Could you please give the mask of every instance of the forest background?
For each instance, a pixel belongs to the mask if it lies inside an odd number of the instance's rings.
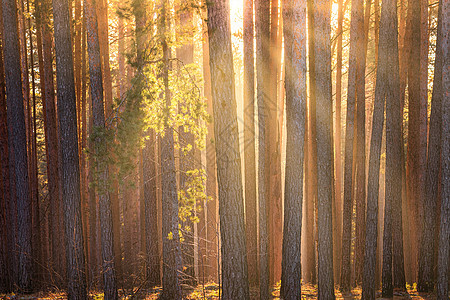
[[[419,0],[271,0],[191,1],[147,0],[2,0],[0,64],[0,297],[65,297],[72,299],[157,298],[283,299],[353,297],[418,297],[448,299],[450,258],[449,139],[449,1]]]

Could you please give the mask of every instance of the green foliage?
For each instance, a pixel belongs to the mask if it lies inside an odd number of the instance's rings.
[[[189,171],[186,173],[187,179],[184,187],[178,192],[179,206],[179,216],[180,220],[184,222],[188,220],[192,221],[194,223],[198,223],[199,219],[195,212],[202,212],[202,204],[211,199],[206,194],[204,189],[206,182],[206,174],[205,170],[201,169],[195,169]],[[187,231],[191,231],[191,228],[183,228]]]
[[[89,136],[89,143],[90,147],[86,150],[88,159],[93,168],[93,179],[90,183],[90,187],[96,188],[98,193],[100,194],[108,192],[112,181],[113,176],[101,176],[102,173],[106,171],[109,165],[114,163],[113,157],[110,152],[113,146],[114,138],[114,131],[112,128],[108,128],[101,126],[94,126],[92,131]]]
[[[206,123],[211,120],[206,110],[206,102],[202,95],[202,70],[198,65],[194,64],[185,65],[176,58],[169,59],[168,66],[164,63],[161,42],[163,38],[172,49],[194,42],[190,36],[194,28],[174,22],[172,30],[154,29],[161,26],[160,17],[150,17],[145,26],[135,32],[136,40],[130,52],[126,55],[128,59],[128,64],[135,68],[136,72],[129,89],[122,99],[115,99],[114,118],[108,121],[108,133],[96,133],[108,140],[107,157],[101,157],[110,163],[115,163],[118,173],[109,175],[116,176],[121,183],[135,171],[139,153],[152,131],[159,137],[164,137],[168,128],[172,128],[174,133],[175,149],[181,149],[182,154],[186,155],[195,149],[204,149],[207,134]],[[180,187],[179,196],[180,218],[183,222],[188,219],[198,222],[195,212],[200,201],[206,201],[205,188],[206,175],[204,170],[195,169],[187,172],[187,179],[184,187]],[[130,19],[139,5],[141,0],[132,0],[125,3],[118,11],[119,16]],[[200,13],[200,7],[192,1],[181,1],[174,4],[176,14],[189,10],[196,10]],[[170,105],[166,105],[166,99],[163,72],[168,68]],[[193,144],[182,144],[179,137],[183,132],[193,134]],[[147,6],[147,16],[160,16],[158,5]],[[126,185],[134,185],[134,182],[127,180]],[[136,41],[145,42],[145,45],[137,45]]]

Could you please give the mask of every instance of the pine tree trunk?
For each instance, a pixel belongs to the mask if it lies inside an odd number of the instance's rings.
[[[437,236],[435,234],[437,227],[438,213],[438,189],[441,154],[441,138],[443,89],[442,91],[442,75],[443,59],[441,50],[442,36],[442,18],[441,14],[442,4],[439,5],[436,50],[436,56],[434,72],[433,92],[431,102],[431,110],[429,134],[428,153],[426,176],[426,196],[424,199],[424,220],[422,228],[422,241],[420,251],[420,259],[419,272],[421,281],[420,290],[427,292],[433,290],[436,282],[436,271],[435,252],[437,248],[436,241]]]
[[[2,2],[3,26],[3,47],[7,104],[8,129],[11,149],[13,156],[10,156],[10,161],[14,167],[17,210],[17,242],[18,259],[17,263],[18,273],[18,278],[17,285],[23,291],[30,291],[32,287],[32,261],[29,255],[32,249],[31,240],[32,229],[31,216],[30,198],[28,182],[27,135],[25,124],[23,101],[20,59],[16,11],[16,5],[15,1],[7,0]]]
[[[449,51],[450,43],[449,38],[450,26],[449,18],[450,12],[450,4],[446,1],[441,1],[442,10],[440,15],[442,18],[441,24],[442,40],[439,51],[436,55],[442,54],[442,112],[441,159],[441,193],[442,197],[441,208],[439,247],[437,276],[438,280],[437,285],[437,299],[442,300],[447,299],[449,290],[448,283],[449,281],[450,231],[450,153],[449,149],[450,143],[449,139],[450,135],[450,103],[449,99],[450,81]]]
[[[355,121],[355,106],[358,92],[357,87],[357,83],[362,75],[363,79],[365,75],[359,67],[359,66],[364,57],[360,57],[361,52],[364,48],[364,37],[360,29],[363,24],[363,17],[362,13],[363,1],[353,1],[351,8],[350,43],[347,100],[346,134],[345,143],[344,187],[343,229],[342,244],[342,259],[341,282],[341,289],[345,292],[349,292],[351,287],[351,242],[352,238],[353,194],[355,185],[354,160],[354,144],[355,140],[354,137],[355,129],[354,125]]]
[[[106,141],[104,135],[97,136],[94,141],[96,171],[98,175],[96,188],[99,196],[99,211],[101,238],[102,268],[104,294],[106,299],[118,299],[115,269],[113,233],[111,203],[108,191],[108,172],[106,160],[108,149],[106,145],[108,141]],[[93,123],[95,136],[95,131],[104,130],[106,128],[103,98],[103,88],[101,62],[98,31],[97,20],[95,10],[95,1],[89,0],[84,2],[84,13],[86,20],[87,43],[89,62],[90,85]]]
[[[317,153],[316,130],[316,97],[315,53],[314,24],[314,15],[313,0],[307,1],[308,23],[308,58],[309,80],[309,91],[308,114],[307,153],[305,167],[306,171],[305,184],[305,206],[306,214],[305,231],[306,235],[305,240],[306,253],[305,258],[306,263],[305,270],[305,282],[317,283],[316,268],[317,264],[316,255],[316,224],[317,216],[316,212],[317,202]]]
[[[335,194],[334,199],[335,203],[334,210],[336,214],[336,220],[335,218],[336,225],[333,234],[334,241],[333,245],[334,277],[337,282],[335,283],[340,283],[340,272],[342,253],[342,191],[341,193],[342,185],[341,140],[341,113],[342,91],[342,52],[343,28],[342,30],[344,12],[343,1],[339,0],[338,5],[337,51],[336,66],[336,92],[335,125],[334,123],[335,131],[334,143],[335,181]]]
[[[167,120],[165,120],[166,127],[164,136],[162,137],[160,145],[161,160],[162,188],[162,227],[163,249],[163,292],[160,298],[169,300],[181,299],[181,288],[178,273],[181,267],[181,256],[180,241],[178,224],[178,201],[175,166],[174,149],[173,128],[167,125]],[[170,107],[171,97],[169,87],[169,64],[170,50],[165,37],[166,31],[170,30],[170,20],[169,15],[166,10],[169,10],[167,0],[162,0],[162,4],[160,20],[160,30],[162,34],[161,43],[163,54],[163,66],[162,75],[165,89],[164,94],[166,107]]]
[[[255,136],[254,103],[255,84],[254,75],[255,75],[254,56],[254,45],[253,0],[246,0],[244,6],[244,77],[244,141],[245,183],[245,204],[247,255],[249,270],[255,270],[249,273],[249,282],[250,286],[254,287],[258,286],[259,274],[258,262],[257,229],[257,206],[256,195]]]
[[[218,259],[219,255],[218,250],[219,237],[218,216],[217,212],[218,207],[217,186],[217,176],[216,155],[214,142],[214,125],[212,101],[211,80],[211,75],[209,63],[209,46],[206,22],[203,22],[204,32],[204,41],[202,46],[203,56],[204,93],[207,103],[207,114],[212,117],[211,120],[207,125],[206,164],[206,173],[207,177],[206,188],[206,195],[212,199],[207,202],[206,210],[207,216],[207,244],[206,259],[203,263],[207,264],[207,270],[208,280],[219,281],[218,266]],[[256,205],[254,218],[256,227]],[[255,239],[257,238],[256,231],[255,232]],[[205,13],[205,18],[206,20],[206,10]]]
[[[421,40],[420,15],[420,1],[410,1],[408,13],[410,19],[409,26],[411,31],[408,67],[408,100],[409,105],[408,116],[408,135],[407,158],[407,174],[409,174],[408,182],[408,198],[411,215],[410,221],[412,264],[413,282],[416,282],[418,272],[418,252],[420,240],[420,226],[421,222],[420,218],[421,192],[422,188],[420,178],[422,171],[422,158],[420,137],[421,133],[420,131],[422,119],[422,114],[420,104],[420,86],[420,62],[421,52],[419,47]]]
[[[268,149],[269,141],[269,134],[267,118],[269,115],[271,100],[269,97],[270,52],[270,1],[265,1],[255,0],[255,22],[256,44],[256,66],[258,119],[258,132],[259,136],[258,143],[258,182],[259,224],[259,265],[260,271],[259,275],[260,291],[260,299],[264,300],[269,298],[270,273],[269,262],[269,219],[268,221],[270,199],[269,190],[270,168],[268,159],[269,153]]]
[[[301,242],[303,187],[303,177],[304,149],[306,114],[306,77],[307,73],[306,62],[306,0],[294,1],[283,2],[285,54],[286,86],[286,121],[287,131],[286,160],[284,221],[281,293],[281,297],[286,300],[301,298]]]
[[[378,215],[378,199],[380,164],[380,156],[383,132],[384,114],[385,98],[387,103],[392,103],[398,99],[396,95],[398,88],[394,74],[398,73],[398,61],[394,53],[398,53],[397,38],[397,25],[396,2],[392,0],[386,0],[382,4],[379,51],[374,107],[372,125],[372,132],[370,148],[370,155],[368,185],[367,214],[365,252],[363,282],[363,290],[362,299],[375,299],[376,281],[375,275],[376,263]]]
[[[364,5],[363,1],[358,1],[358,23],[357,28],[359,40],[357,50],[357,68],[356,91],[356,158],[356,189],[355,200],[356,204],[355,239],[356,237],[354,262],[355,266],[354,282],[358,285],[362,280],[364,256],[365,213],[366,207],[366,137],[365,133],[366,129],[366,121],[365,114],[366,110],[365,87],[365,70],[366,64],[367,42],[368,40],[365,34],[365,26]],[[365,2],[369,7],[368,12],[366,7],[366,13],[370,14],[370,2]]]
[[[314,0],[314,34],[315,76],[316,80],[315,93],[317,104],[316,118],[317,122],[317,148],[321,147],[317,153],[317,184],[316,188],[318,192],[318,268],[318,299],[334,299],[333,258],[332,219],[332,179],[333,175],[332,142],[332,115],[331,50],[330,39],[331,29],[330,24],[331,2],[327,0]]]
[[[193,27],[192,12],[186,11],[182,11],[178,12],[177,29],[176,31],[177,39],[187,39],[189,42],[182,43],[180,47],[176,49],[176,56],[184,66],[194,63],[194,51],[192,26]],[[193,286],[197,286],[197,279],[195,275],[194,244],[194,224],[189,217],[181,224],[185,228],[191,228],[191,231],[185,231],[184,236],[184,241],[182,244],[183,271],[186,275],[183,281],[187,284]],[[184,126],[179,127],[180,137],[180,147],[186,147],[189,143],[193,148],[192,150],[185,154],[183,149],[179,149],[180,175],[179,186],[181,190],[186,190],[187,178],[188,180],[187,172],[190,170],[197,169],[198,162],[195,161],[195,144],[194,135],[189,132],[185,132]],[[183,33],[183,28],[185,31],[187,27],[190,33]]]
[[[217,0],[208,6],[208,24],[210,59],[212,93],[215,127],[215,137],[219,202],[222,264],[222,274],[223,292],[222,299],[226,300],[230,299],[249,299],[249,287],[248,283],[244,218],[244,214],[238,133],[234,84],[233,63],[231,44],[231,33],[229,19],[229,2],[225,0]]]
[[[155,133],[150,131],[150,137],[146,142],[143,152],[144,188],[145,210],[146,253],[147,257],[146,268],[146,275],[149,287],[160,285],[160,266],[158,225],[157,198],[157,186],[156,179],[157,175],[156,168],[156,153],[155,149],[156,143]]]
[[[269,52],[268,99],[266,106],[267,110],[266,133],[267,138],[266,147],[266,165],[268,169],[267,190],[268,201],[267,202],[269,245],[269,284],[272,285],[280,280],[281,274],[282,238],[282,217],[283,213],[282,208],[281,169],[281,151],[280,153],[281,137],[279,136],[278,119],[278,112],[277,83],[279,72],[279,66],[281,63],[281,55],[278,48],[278,38],[279,14],[278,0],[271,0],[270,23]]]
[[[401,197],[402,193],[401,178],[401,171],[402,167],[401,162],[402,141],[401,122],[401,108],[399,99],[400,95],[398,44],[396,33],[391,41],[389,56],[391,69],[390,68],[387,80],[389,80],[389,91],[386,97],[386,150],[385,195],[385,208],[384,223],[383,246],[382,288],[382,293],[383,297],[393,297],[393,280],[392,276],[393,272],[393,239],[394,221],[401,229],[401,216],[397,215],[401,212]],[[393,24],[395,31],[398,29],[396,3],[388,8],[395,11],[390,13],[393,15]],[[397,227],[397,237],[400,232]],[[395,249],[396,252],[401,249]],[[396,246],[399,246],[397,242]]]
[[[61,158],[63,198],[66,239],[67,263],[68,285],[68,299],[87,299],[86,288],[86,281],[81,216],[80,175],[78,157],[78,148],[76,118],[76,103],[70,28],[69,9],[67,1],[59,0],[53,0],[53,8],[55,28],[54,34],[55,38],[57,79],[59,133]]]
[[[8,133],[7,114],[4,71],[3,54],[2,42],[0,45],[0,162],[1,178],[0,193],[1,197],[0,210],[1,210],[0,217],[0,233],[1,247],[0,251],[1,255],[0,260],[0,292],[5,293],[9,292],[11,289],[11,281],[12,277],[11,270],[11,262],[10,260],[12,256],[9,252],[8,230],[6,230],[6,224],[10,224],[10,215],[13,212],[8,210],[8,205],[11,200],[11,194],[9,171],[10,167],[8,153]],[[2,7],[0,4],[0,24],[3,24],[2,19]],[[0,26],[1,35],[3,36],[3,26]]]

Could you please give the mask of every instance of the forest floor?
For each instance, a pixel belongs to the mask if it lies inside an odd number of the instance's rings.
[[[220,299],[220,291],[219,286],[215,283],[209,283],[205,284],[199,284],[195,289],[191,288],[183,288],[184,299],[189,300],[216,300]],[[53,300],[66,299],[65,294],[63,293],[48,293],[41,292],[29,295],[7,294],[0,294],[0,299],[5,300],[35,300],[40,299]],[[157,300],[161,291],[161,288],[157,288],[150,291],[140,290],[133,293],[125,293],[121,292],[122,296],[119,299],[128,300],[136,299],[139,300]],[[393,300],[414,299],[412,300],[427,299],[433,300],[437,297],[433,294],[418,293],[416,289],[413,287],[406,292],[395,291]],[[317,285],[303,284],[302,287],[302,299],[317,299]],[[336,288],[336,300],[346,300],[361,299],[361,288],[354,288],[351,293],[344,295]],[[92,292],[89,298],[93,300],[99,300],[104,299],[103,294]],[[250,289],[251,300],[257,300],[259,297],[259,293],[258,289]],[[279,299],[279,284],[276,284],[272,293],[274,300]],[[381,298],[381,293],[377,292],[377,299],[388,299],[386,298]]]

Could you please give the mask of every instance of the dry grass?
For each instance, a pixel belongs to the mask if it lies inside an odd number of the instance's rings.
[[[184,299],[189,300],[218,300],[220,292],[219,286],[216,283],[210,282],[203,285],[201,284],[194,289],[190,287],[184,286],[183,289]],[[9,300],[25,300],[46,299],[51,300],[66,299],[66,295],[63,293],[48,293],[40,292],[30,295],[0,294],[0,299]],[[435,295],[429,294],[418,293],[414,286],[408,288],[408,292],[394,291],[394,300],[412,299],[414,300],[427,299],[432,300],[436,299]],[[122,294],[121,299],[126,300],[138,299],[139,300],[157,300],[162,288],[157,288],[152,290],[141,290],[140,292],[133,295],[124,295],[121,291],[120,294]],[[317,299],[317,285],[303,284],[302,287],[302,299]],[[336,288],[336,300],[346,300],[361,299],[361,288],[354,288],[352,292],[344,295]],[[272,294],[274,300],[279,299],[279,294],[280,282],[274,286]],[[251,300],[257,300],[259,297],[259,293],[258,289],[250,288]],[[97,300],[103,299],[103,294],[92,292],[90,295],[90,299]],[[379,292],[377,299],[383,299]]]

